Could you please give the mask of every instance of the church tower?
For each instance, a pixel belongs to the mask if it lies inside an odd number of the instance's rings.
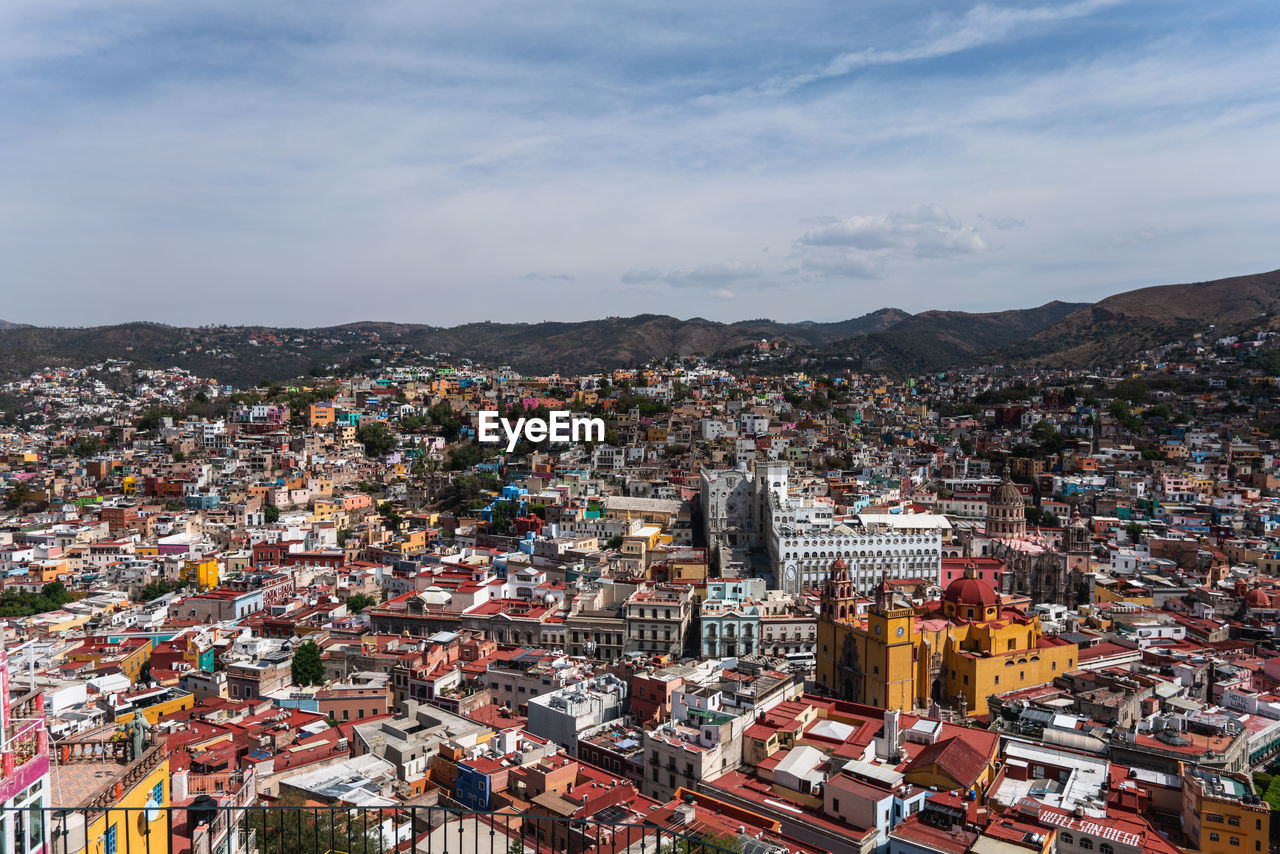
[[[847,563],[841,558],[837,558],[830,566],[820,597],[820,612],[823,620],[834,623],[851,619],[856,616],[856,597],[852,577]]]
[[[1026,536],[1025,502],[1019,489],[1012,483],[1009,465],[1004,466],[1002,482],[993,492],[989,500],[986,515],[985,532],[986,536],[997,539],[1018,539]]]
[[[1093,592],[1091,566],[1091,541],[1089,528],[1080,516],[1078,506],[1073,506],[1070,521],[1064,533],[1063,544],[1066,566],[1065,580],[1070,589],[1063,591],[1064,597],[1059,600],[1068,605],[1074,600],[1076,605],[1090,603],[1093,599]],[[1086,600],[1082,588],[1086,588],[1088,592]]]

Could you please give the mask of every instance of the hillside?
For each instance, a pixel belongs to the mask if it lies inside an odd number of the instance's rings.
[[[313,372],[366,367],[392,350],[426,355],[440,353],[488,364],[507,364],[527,372],[572,371],[631,365],[666,356],[710,354],[747,346],[763,338],[780,339],[803,346],[819,346],[850,335],[885,330],[911,315],[896,309],[882,309],[866,316],[837,322],[784,324],[764,319],[725,324],[698,318],[683,320],[658,314],[580,322],[547,322],[535,324],[476,323],[447,328],[416,324],[365,321],[318,329],[254,327],[185,328],[143,322],[100,327],[74,328],[0,327],[0,377],[14,378],[51,365],[81,366],[110,358],[127,359],[143,367],[179,367],[235,385],[284,380]]]
[[[695,317],[687,320],[652,314],[587,321],[522,324],[482,322],[447,328],[421,324],[365,321],[324,328],[218,327],[186,328],[143,322],[90,328],[44,328],[0,323],[0,378],[17,378],[49,365],[79,366],[117,357],[144,367],[178,367],[237,386],[367,368],[389,355],[422,356],[441,353],[487,365],[508,365],[527,373],[576,372],[631,365],[668,356],[742,354],[763,338],[793,344],[792,357],[772,364],[773,369],[833,370],[854,367],[900,372],[922,372],[994,363],[1084,367],[1113,364],[1146,348],[1210,331],[1223,335],[1280,327],[1280,271],[1208,282],[1150,287],[1114,295],[1094,304],[1047,303],[1035,308],[982,313],[927,311],[914,315],[890,307],[843,321],[786,323],[758,319],[726,324]]]
[[[1076,367],[1111,364],[1147,348],[1206,332],[1212,324],[1222,336],[1250,330],[1275,327],[1280,315],[1280,269],[1270,272],[1203,282],[1149,287],[1118,294],[1081,308],[1031,337],[1001,350],[1008,358],[1032,363]]]

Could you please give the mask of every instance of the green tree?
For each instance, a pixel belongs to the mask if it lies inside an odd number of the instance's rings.
[[[75,455],[80,458],[88,458],[98,453],[101,449],[101,444],[96,440],[86,437],[77,441],[72,450]]]
[[[392,530],[399,530],[400,526],[402,522],[402,518],[392,503],[388,501],[380,504],[378,509],[380,514],[386,521],[388,527]]]
[[[364,446],[366,454],[371,457],[384,457],[398,446],[398,440],[387,425],[381,422],[369,422],[360,425],[356,434],[357,440]]]
[[[349,613],[356,614],[360,613],[366,608],[377,603],[373,596],[362,593],[354,593],[346,601],[347,608]]]
[[[292,677],[295,685],[306,686],[324,684],[324,673],[319,646],[313,641],[305,640],[294,651],[292,663]]]
[[[138,601],[143,602],[148,602],[180,588],[179,584],[162,578],[143,587],[138,596]]]
[[[19,480],[14,480],[5,495],[5,502],[8,507],[15,510],[19,509],[33,498],[33,494],[30,488],[25,481]]]
[[[1125,527],[1126,534],[1130,542],[1135,544],[1140,541],[1143,531],[1143,526],[1136,521],[1130,521]]]
[[[482,462],[486,456],[484,450],[480,445],[472,443],[450,449],[446,463],[446,468],[450,471],[458,471],[467,469]]]
[[[269,524],[273,524],[279,521],[280,515],[280,510],[274,506],[268,505],[263,508],[264,519]]]
[[[1123,399],[1132,404],[1144,404],[1150,399],[1151,391],[1150,386],[1145,382],[1139,379],[1127,379],[1117,383],[1115,390],[1116,397]]]
[[[441,434],[447,442],[456,442],[461,432],[461,425],[452,408],[447,402],[442,401],[429,409],[428,414],[431,423],[440,429]]]

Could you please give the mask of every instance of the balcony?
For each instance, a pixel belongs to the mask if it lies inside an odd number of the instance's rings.
[[[348,806],[198,806],[181,807],[44,808],[40,810],[8,808],[4,813],[20,813],[23,825],[37,830],[50,854],[91,854],[104,851],[107,828],[116,827],[118,851],[124,852],[124,838],[132,838],[132,851],[144,854],[156,843],[158,851],[187,850],[195,854],[385,854],[414,852],[424,854],[722,854],[738,854],[729,839],[682,832],[695,829],[675,821],[659,825],[625,810],[617,810],[617,817],[588,819],[509,812],[480,812],[441,806],[404,806],[368,809]]]
[[[15,794],[30,785],[46,773],[49,767],[48,750],[49,739],[44,712],[44,697],[42,692],[34,692],[23,697],[10,705],[10,721],[0,738],[0,803],[4,803]]]

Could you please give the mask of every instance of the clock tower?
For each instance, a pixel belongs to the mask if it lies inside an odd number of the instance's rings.
[[[920,639],[915,626],[915,608],[895,603],[892,588],[884,579],[876,592],[875,602],[867,611],[865,624],[858,618],[855,593],[848,566],[838,559],[831,567],[821,598],[819,633],[818,682],[836,697],[878,707],[910,712],[915,708],[917,693],[916,646]]]

